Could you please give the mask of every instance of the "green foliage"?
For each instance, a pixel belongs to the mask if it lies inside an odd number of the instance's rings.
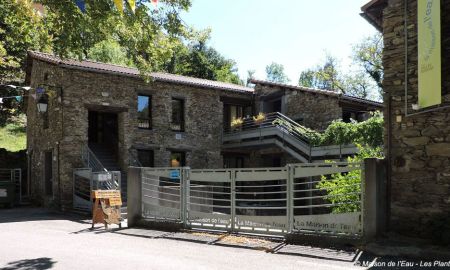
[[[4,84],[10,82],[19,82],[23,79],[24,75],[22,71],[24,67],[24,60],[26,56],[27,50],[35,50],[48,51],[51,39],[47,32],[43,21],[34,11],[29,0],[1,0],[0,4],[0,84]]]
[[[332,213],[344,213],[360,211],[361,209],[360,201],[361,185],[361,170],[357,169],[346,173],[336,173],[329,176],[322,176],[320,181],[316,186],[317,189],[324,189],[326,192],[326,199],[331,203],[336,205],[332,207]],[[380,147],[371,148],[373,147],[363,146],[359,145],[359,154],[354,157],[348,157],[348,163],[353,164],[362,163],[365,158],[383,158],[383,149]]]
[[[129,66],[133,66],[132,61],[127,57],[126,50],[116,41],[112,39],[108,39],[110,40],[105,40],[98,43],[93,46],[88,52],[88,59],[105,63],[109,63],[119,65]]]
[[[273,62],[270,65],[266,66],[266,80],[272,82],[285,84],[290,82],[290,80],[287,76],[284,71],[284,66],[280,64]]]
[[[238,75],[235,61],[226,58],[213,48],[207,45],[210,38],[210,28],[203,31],[198,31],[191,29],[188,35],[189,41],[187,45],[181,42],[174,43],[174,52],[170,60],[165,65],[163,69],[170,73],[206,79],[226,82],[238,84],[243,84]]]
[[[339,70],[338,60],[334,57],[327,53],[324,63],[315,67],[302,72],[300,75],[299,84],[301,86],[319,89],[330,90],[335,91],[346,92],[342,84],[341,74]]]
[[[300,134],[309,141],[309,143],[315,146],[337,145],[356,144],[367,145],[371,147],[377,147],[383,144],[383,132],[384,128],[383,125],[384,121],[381,112],[374,112],[368,120],[361,122],[352,121],[351,123],[346,123],[341,120],[336,120],[331,123],[323,133],[318,132],[300,125],[295,125],[283,119],[277,119],[272,122],[272,124],[277,125],[290,132],[295,132]]]
[[[359,43],[353,46],[353,53],[352,57],[354,62],[355,63],[364,69],[367,74],[373,79],[380,89],[382,88],[382,83],[384,71],[383,69],[382,60],[383,47],[384,47],[382,33],[378,33],[374,35],[364,39]]]
[[[383,129],[384,131],[383,123],[384,123],[382,115],[380,112],[376,112],[368,120],[361,122],[357,122],[345,123],[340,120],[333,121],[327,128],[322,135],[320,145],[329,145],[336,144],[340,145],[347,144],[358,144],[367,145],[371,147],[376,147],[383,144]]]
[[[317,66],[301,72],[298,83],[299,86],[335,91],[362,98],[372,98],[379,99],[382,95],[383,65],[382,64],[383,41],[381,33],[364,39],[357,44],[353,45],[353,52],[351,56],[352,60],[351,70],[345,74],[339,66],[336,58],[326,53],[325,61]]]
[[[20,116],[15,118],[11,120],[11,122],[0,128],[0,148],[4,148],[11,152],[15,152],[26,148],[26,143],[25,120],[25,115]]]

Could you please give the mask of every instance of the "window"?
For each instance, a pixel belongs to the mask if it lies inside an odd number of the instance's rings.
[[[144,150],[138,149],[137,152],[139,163],[144,167],[154,167],[154,152],[151,150]]]
[[[170,167],[182,167],[186,165],[185,154],[184,152],[171,152],[170,165]]]
[[[225,130],[228,130],[231,126],[231,122],[236,119],[239,118],[245,118],[252,115],[252,111],[250,106],[234,105],[226,104],[224,108],[224,125]]]
[[[151,129],[151,97],[149,96],[139,95],[138,98],[138,127],[144,129]]]
[[[171,101],[172,107],[172,114],[171,125],[171,129],[175,131],[184,131],[184,100],[182,99],[172,98],[172,103]]]
[[[225,155],[223,158],[224,164],[224,168],[244,168],[244,158],[243,156]]]

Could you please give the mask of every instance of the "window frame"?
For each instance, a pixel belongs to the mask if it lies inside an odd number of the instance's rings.
[[[144,167],[155,167],[155,154],[153,149],[136,149],[137,158],[140,164]],[[151,166],[147,166],[143,164],[140,158],[140,153],[144,153],[145,152],[150,155]]]
[[[182,167],[186,166],[186,152],[184,151],[173,150],[175,151],[170,151],[170,158],[169,163],[170,161],[169,167],[174,168],[176,168],[172,166],[172,155],[175,154],[180,154],[181,158],[180,159],[180,166],[178,167]]]
[[[184,132],[185,130],[185,98],[173,97],[171,99],[171,110],[170,129],[173,131],[180,132]],[[173,102],[176,101],[180,102],[181,106],[180,115],[180,123],[174,123],[174,111]],[[173,127],[178,126],[179,126],[179,129]]]
[[[147,130],[151,130],[152,128],[152,96],[150,95],[142,94],[138,94],[137,99],[137,115],[138,129]],[[148,108],[149,106],[148,113],[148,118],[144,118],[140,117],[139,104],[139,97],[147,97],[148,99]],[[148,121],[148,127],[141,127],[140,125],[140,121]]]

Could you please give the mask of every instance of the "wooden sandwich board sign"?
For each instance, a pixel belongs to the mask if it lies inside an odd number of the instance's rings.
[[[92,212],[93,215],[92,220],[92,229],[96,223],[100,223],[104,224],[107,230],[109,224],[118,224],[121,229],[121,208],[122,202],[121,197],[120,190],[92,190],[92,197],[94,201]]]

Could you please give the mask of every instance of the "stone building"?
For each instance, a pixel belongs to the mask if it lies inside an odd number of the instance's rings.
[[[322,131],[326,129],[333,120],[342,119],[344,122],[348,122],[352,119],[359,121],[367,120],[370,112],[382,109],[382,104],[378,102],[354,97],[347,95],[340,94],[336,92],[282,84],[264,81],[254,80],[255,88],[255,103],[257,110],[265,112],[278,111],[302,125],[315,130]]]
[[[282,166],[288,161],[299,162],[275,146],[261,145],[244,149],[223,147],[223,134],[229,131],[232,120],[241,117],[250,117],[260,112],[282,112],[302,123],[317,129],[323,129],[334,119],[356,117],[364,112],[382,108],[380,103],[338,95],[330,91],[318,91],[257,81],[255,89],[232,84],[162,73],[151,73],[149,82],[145,81],[136,69],[103,63],[65,59],[39,52],[29,52],[26,82],[33,88],[28,99],[27,116],[28,120],[27,137],[29,174],[32,198],[46,205],[54,203],[64,208],[71,208],[73,187],[73,169],[87,166],[123,172],[124,177],[128,165],[164,167],[188,166],[195,168]],[[48,104],[46,112],[38,112],[37,105],[40,101]]]
[[[446,0],[438,1],[427,1],[429,5],[440,5],[441,11],[441,35],[442,45],[441,49],[442,71],[442,104],[431,108],[418,109],[414,104],[418,104],[418,0],[374,0],[362,7],[362,15],[382,33],[384,38],[384,46],[383,59],[384,71],[385,135],[385,146],[388,165],[388,174],[389,230],[411,236],[425,238],[431,238],[433,233],[441,234],[449,230],[448,219],[450,212],[450,112],[449,108],[450,90],[450,1]]]

